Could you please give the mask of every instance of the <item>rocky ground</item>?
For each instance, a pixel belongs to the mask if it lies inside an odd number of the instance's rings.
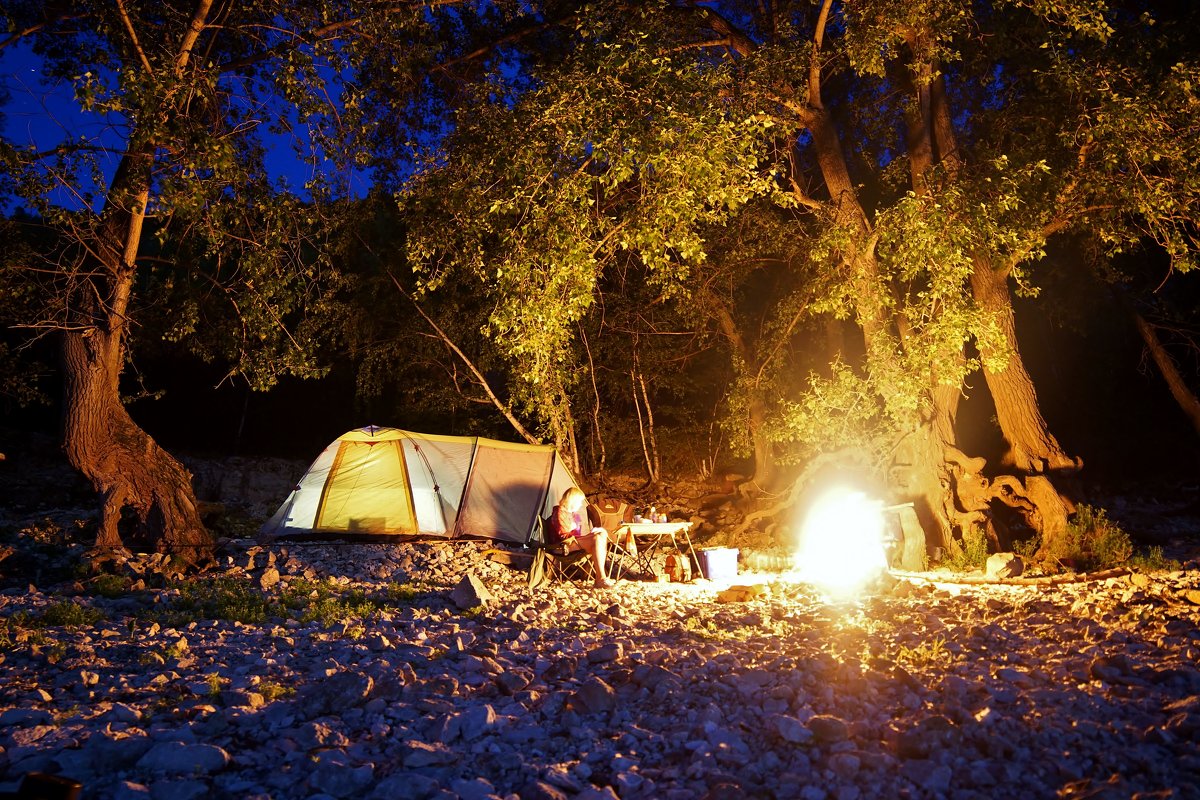
[[[0,503],[0,524],[14,553],[0,564],[0,598],[0,793],[33,771],[68,776],[84,784],[84,798],[622,798],[1103,798],[1200,797],[1200,566],[1195,519],[1156,507],[1157,536],[1180,568],[1053,585],[974,585],[935,573],[887,580],[852,598],[831,599],[778,573],[741,574],[736,583],[758,587],[732,602],[724,584],[620,581],[611,591],[564,581],[531,593],[519,568],[489,558],[482,544],[271,545],[235,536],[225,544],[219,568],[196,580],[163,579],[161,560],[140,555],[98,577],[79,568],[88,523],[69,510],[50,511],[34,500]]]
[[[14,783],[30,770],[57,773],[82,781],[88,798],[492,798],[865,798],[1200,797],[1200,562],[1168,573],[1050,586],[963,586],[905,579],[849,600],[832,601],[778,576],[738,576],[739,583],[766,585],[766,592],[746,602],[719,602],[721,585],[621,581],[612,591],[563,582],[531,594],[519,569],[489,560],[477,544],[296,545],[257,550],[236,541],[206,595],[183,583],[156,589],[92,580],[7,589],[0,597],[0,781]]]

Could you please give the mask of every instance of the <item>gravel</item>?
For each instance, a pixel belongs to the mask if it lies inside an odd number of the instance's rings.
[[[250,624],[202,617],[169,628],[160,612],[180,600],[180,584],[104,597],[79,584],[9,589],[0,596],[0,791],[12,790],[28,771],[56,773],[82,781],[86,798],[465,798],[738,798],[1101,798],[1200,797],[1200,561],[1176,571],[1049,586],[956,585],[937,575],[888,580],[855,598],[832,600],[781,575],[739,575],[737,583],[766,587],[743,602],[724,602],[726,585],[699,580],[685,585],[621,581],[610,591],[563,581],[531,594],[521,571],[487,558],[482,544],[290,545],[260,549],[235,541],[222,571],[257,597],[281,598],[302,579],[322,581],[340,593],[393,598],[371,614],[307,622],[285,615]],[[66,600],[95,611],[92,625],[34,627],[26,623]]]

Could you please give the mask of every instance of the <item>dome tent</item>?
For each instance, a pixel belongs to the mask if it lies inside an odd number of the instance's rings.
[[[539,518],[547,516],[563,492],[576,484],[552,446],[518,444],[477,437],[424,434],[371,425],[342,434],[321,453],[260,532],[262,539],[346,537],[380,540],[396,537],[484,538],[523,544],[540,535]]]

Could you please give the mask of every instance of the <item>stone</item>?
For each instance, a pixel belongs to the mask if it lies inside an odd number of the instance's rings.
[[[374,775],[374,764],[353,765],[343,750],[335,749],[321,752],[316,758],[316,764],[309,779],[312,786],[335,798],[357,797],[372,783]]]
[[[831,744],[846,741],[849,737],[849,728],[845,721],[839,718],[827,715],[818,715],[809,720],[808,726],[817,742],[825,744]]]
[[[451,593],[451,599],[455,606],[462,610],[483,606],[488,606],[496,601],[495,597],[474,573],[468,572],[460,581]]]
[[[280,583],[281,577],[279,570],[272,566],[264,568],[258,578],[258,586],[264,591]]]
[[[601,678],[594,676],[584,682],[571,699],[586,713],[597,713],[609,711],[615,707],[616,701],[615,691]]]
[[[587,654],[587,661],[591,664],[598,664],[607,663],[620,660],[624,654],[624,650],[623,645],[619,642],[610,642],[591,650]]]
[[[19,727],[28,727],[38,725],[45,725],[53,723],[53,716],[50,712],[40,709],[18,708],[11,708],[0,713],[0,729],[7,729]]]
[[[813,731],[796,718],[784,715],[775,715],[770,718],[770,724],[781,739],[790,744],[803,744],[815,737]]]
[[[373,680],[369,675],[351,671],[338,672],[304,688],[298,695],[298,704],[310,718],[331,714],[339,714],[361,705],[366,702],[373,688]]]
[[[454,764],[458,759],[459,755],[444,745],[438,744],[430,744],[415,740],[405,743],[400,749],[402,763],[407,768],[412,769],[439,765]]]
[[[450,789],[458,796],[459,800],[487,800],[495,796],[495,786],[484,778],[476,778],[471,780],[462,779],[451,782]]]
[[[171,780],[154,782],[150,787],[152,800],[204,800],[212,796],[212,789],[206,782],[197,780],[188,780]]]
[[[120,780],[113,789],[111,795],[112,800],[153,800],[150,788],[146,785],[126,780]]]
[[[1024,571],[1024,561],[1019,555],[1009,552],[996,553],[989,556],[986,563],[986,575],[990,578],[1007,578],[1020,576]]]
[[[209,744],[188,744],[176,741],[167,741],[152,746],[148,752],[138,760],[137,767],[143,770],[167,773],[208,774],[224,769],[230,761],[230,757],[222,748]]]
[[[439,789],[440,785],[439,780],[417,772],[404,771],[390,775],[377,783],[372,790],[369,796],[370,800],[429,800]]]

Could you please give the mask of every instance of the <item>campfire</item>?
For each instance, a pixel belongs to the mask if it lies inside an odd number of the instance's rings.
[[[883,504],[860,491],[847,487],[837,487],[827,492],[817,500],[802,521],[795,561],[797,567],[795,576],[797,580],[816,585],[834,594],[855,594],[887,570],[887,559],[885,554]]]

